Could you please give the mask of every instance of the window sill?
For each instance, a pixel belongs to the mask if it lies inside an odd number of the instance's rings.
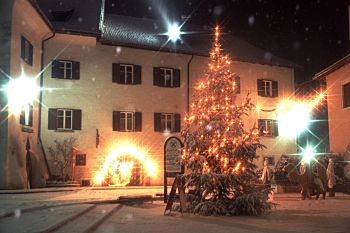
[[[21,129],[22,132],[30,133],[34,133],[34,130],[28,126],[23,126]]]
[[[154,85],[154,86],[162,88],[179,88],[181,87],[169,86],[162,86]]]
[[[54,131],[57,132],[70,132],[70,133],[74,132],[74,130],[68,129],[58,129]]]

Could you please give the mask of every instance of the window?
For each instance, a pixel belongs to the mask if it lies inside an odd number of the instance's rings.
[[[76,157],[76,161],[75,165],[78,166],[86,166],[86,154],[77,154]]]
[[[52,63],[52,78],[61,79],[76,80],[80,79],[80,63],[75,61],[65,60],[54,60]]]
[[[235,84],[235,92],[236,94],[240,94],[240,77],[239,76],[235,76],[234,78]]]
[[[141,66],[137,65],[128,64],[114,63],[112,65],[112,82],[120,84],[127,84],[132,85],[141,84]]]
[[[257,82],[258,90],[258,94],[259,96],[268,97],[277,97],[278,95],[278,83],[277,81],[269,80],[258,79]]]
[[[154,113],[154,128],[155,132],[180,132],[181,130],[181,116],[180,114],[172,113]]]
[[[277,120],[265,119],[259,119],[258,122],[259,132],[261,136],[268,136],[272,137],[274,136],[278,136],[278,122]]]
[[[275,165],[274,158],[275,157],[269,156],[265,156],[263,161],[267,160],[265,161],[267,161],[267,165],[270,166],[274,166]]]
[[[141,112],[123,111],[113,111],[113,131],[130,132],[134,131],[135,132],[140,132],[142,127],[142,114]]]
[[[81,130],[82,118],[82,111],[78,109],[49,109],[48,116],[48,129],[51,130]]]
[[[180,87],[180,69],[166,68],[155,67],[154,70],[154,84],[155,86],[166,87],[172,87],[170,88],[176,87]]]
[[[23,106],[20,113],[20,124],[26,126],[30,126],[31,128],[33,121],[33,106],[29,104],[27,104]]]
[[[132,112],[120,112],[120,131],[133,131],[134,127],[134,113]]]
[[[21,57],[27,64],[32,65],[33,59],[33,47],[32,45],[25,37],[21,36]]]
[[[57,129],[66,129],[71,130],[72,128],[72,110],[60,109],[58,109],[57,112]]]
[[[342,86],[343,92],[343,108],[345,108],[350,107],[350,82]]]
[[[52,10],[51,13],[52,17],[52,21],[56,21],[61,22],[68,21],[72,16],[74,12],[74,8],[70,8],[72,9],[62,10]]]
[[[125,84],[132,84],[134,83],[133,76],[133,65],[129,65],[121,64],[120,67],[120,73],[123,80]]]

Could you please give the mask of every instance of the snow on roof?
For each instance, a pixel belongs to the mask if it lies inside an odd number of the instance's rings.
[[[195,25],[185,24],[180,30],[186,33],[181,35],[181,41],[175,44],[168,40],[166,35],[167,29],[166,23],[156,20],[144,19],[118,15],[114,15],[106,14],[104,20],[104,27],[101,33],[101,42],[103,43],[119,45],[163,51],[175,51],[181,53],[201,55],[208,56],[213,37],[211,29]],[[233,59],[252,63],[267,64],[290,67],[297,67],[298,65],[284,59],[275,56],[271,53],[258,48],[236,37],[229,34],[225,34],[221,37],[222,43],[222,47],[225,53],[231,54]]]
[[[213,37],[211,28],[188,24],[184,24],[181,30],[187,33],[181,35],[181,41],[174,43],[168,40],[166,22],[142,18],[137,18],[119,15],[105,14],[102,28],[99,31],[101,8],[101,0],[31,0],[36,2],[41,10],[57,32],[69,33],[87,34],[97,36],[101,43],[147,49],[158,51],[164,51],[205,56],[209,56],[209,51],[212,45],[212,41]],[[298,65],[284,59],[275,56],[271,53],[258,48],[230,34],[224,34],[221,36],[223,52],[230,54],[233,59],[246,62],[262,64],[267,64],[288,67],[298,67]]]

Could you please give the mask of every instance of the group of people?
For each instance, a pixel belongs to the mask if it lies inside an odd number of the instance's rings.
[[[331,158],[329,158],[327,168],[325,172],[321,172],[326,168],[319,162],[315,162],[312,168],[312,174],[308,174],[307,166],[302,159],[299,171],[300,175],[305,175],[307,181],[303,181],[310,185],[302,186],[302,195],[305,199],[305,195],[310,197],[310,190],[316,188],[317,198],[321,192],[325,197],[327,189],[329,193],[329,197],[335,197],[334,187],[336,184],[336,180],[334,168],[334,160]],[[270,184],[272,179],[271,172],[268,166],[268,161],[266,158],[263,163],[263,167],[262,174],[260,178],[261,182],[266,185]]]

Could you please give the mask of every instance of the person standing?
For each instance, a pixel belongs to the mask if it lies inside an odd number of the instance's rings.
[[[328,166],[326,171],[327,179],[327,184],[329,192],[329,197],[334,197],[335,195],[335,193],[333,189],[336,184],[335,174],[334,169],[334,162],[332,158],[330,158],[329,161]]]
[[[265,159],[263,163],[263,171],[260,179],[264,185],[269,185],[271,180],[270,181],[271,176],[270,175],[270,171],[268,166],[268,162],[266,158]]]

